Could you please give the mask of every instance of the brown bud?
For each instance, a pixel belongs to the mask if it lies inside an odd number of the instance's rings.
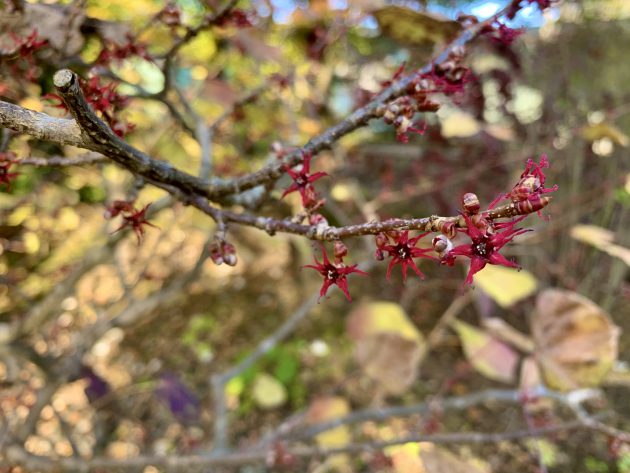
[[[342,241],[338,240],[334,242],[334,255],[336,259],[341,260],[348,254],[348,248]]]
[[[472,193],[466,193],[462,198],[462,207],[468,214],[472,215],[477,214],[480,208],[480,203],[478,198],[476,194]]]

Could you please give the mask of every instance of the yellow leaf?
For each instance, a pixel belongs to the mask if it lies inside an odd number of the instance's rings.
[[[529,272],[525,270],[518,271],[518,270],[495,265],[487,265],[484,269],[476,274],[474,281],[479,287],[502,307],[506,308],[535,292],[537,285],[535,277]]]
[[[485,332],[469,324],[456,320],[451,324],[452,328],[456,331],[460,338],[465,355],[475,369],[488,378],[499,381],[510,383],[514,381],[516,368],[518,363],[519,357],[515,351],[507,345],[491,336]]]
[[[342,417],[350,412],[349,404],[344,398],[335,396],[330,396],[317,399],[309,406],[307,413],[307,421],[311,424],[316,424]],[[327,447],[331,448],[344,446],[351,441],[349,429],[345,424],[334,429],[327,431],[316,436],[317,443],[322,447]]]
[[[350,336],[356,343],[355,357],[366,375],[381,385],[386,392],[397,395],[404,393],[415,381],[420,360],[424,354],[425,344],[423,335],[408,318],[401,306],[395,303],[387,302],[375,302],[367,304],[363,304],[353,311],[348,318],[347,329]]]
[[[473,116],[467,113],[459,111],[455,111],[443,117],[439,113],[441,125],[441,132],[443,136],[448,138],[453,137],[468,137],[476,135],[481,130],[481,126]]]
[[[614,233],[607,229],[592,225],[575,225],[570,232],[571,236],[579,241],[589,244],[611,256],[621,259],[626,265],[630,266],[630,249],[613,243],[614,239]]]
[[[356,340],[363,337],[380,333],[395,333],[408,340],[420,342],[424,342],[424,338],[421,333],[409,319],[402,307],[396,303],[384,301],[378,301],[360,305],[359,307],[352,312],[348,319],[348,331],[351,337]]]
[[[627,147],[630,143],[630,138],[612,123],[603,122],[586,126],[580,129],[580,135],[588,141],[594,142],[604,138],[607,138],[614,143],[623,147]]]
[[[258,406],[264,409],[272,409],[283,405],[287,399],[287,394],[286,389],[282,383],[272,376],[265,373],[259,373],[254,380],[252,391],[252,397]]]

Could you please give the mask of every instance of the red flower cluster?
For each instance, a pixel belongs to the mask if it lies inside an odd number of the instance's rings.
[[[100,78],[95,76],[86,81],[81,81],[81,88],[87,101],[95,111],[100,113],[117,136],[123,137],[135,127],[133,124],[122,121],[116,116],[129,104],[129,98],[116,92],[117,84],[113,83],[105,85],[100,84]],[[67,110],[67,108],[60,97],[55,94],[47,94],[42,98],[55,100],[59,102],[54,106]]]
[[[469,69],[461,64],[463,56],[456,52],[452,52],[448,60],[438,66],[434,66],[430,71],[420,74],[410,87],[408,94],[398,98],[386,106],[382,115],[385,123],[393,125],[396,129],[396,139],[406,144],[409,140],[408,133],[412,132],[423,136],[426,130],[426,122],[413,122],[417,112],[435,112],[440,108],[440,104],[431,99],[431,95],[439,93],[450,96],[456,96],[464,91],[465,85],[473,80],[474,76]],[[403,63],[394,74],[391,80],[381,82],[382,86],[388,86],[392,84],[402,76],[405,64]]]
[[[159,228],[157,226],[149,222],[146,218],[146,212],[151,204],[147,204],[146,206],[139,210],[134,207],[132,202],[117,200],[107,207],[104,216],[108,219],[121,215],[123,219],[122,225],[112,233],[120,231],[130,226],[136,235],[139,245],[145,232],[144,224],[155,228]]]
[[[247,28],[253,26],[250,13],[238,8],[234,8],[226,15],[216,22],[217,26],[226,26],[230,25],[239,28]]]
[[[312,183],[320,178],[329,175],[324,172],[317,172],[310,175],[310,162],[312,158],[312,154],[303,154],[303,162],[299,171],[297,171],[285,166],[284,170],[290,175],[293,180],[293,184],[284,191],[281,197],[282,199],[288,194],[297,191],[301,196],[303,205],[305,208],[313,210],[321,205],[322,201],[318,200],[318,195],[313,186]]]
[[[304,267],[315,269],[324,277],[324,281],[320,290],[320,298],[326,295],[328,288],[332,285],[336,285],[341,289],[348,301],[352,300],[348,290],[347,277],[349,274],[356,273],[362,275],[368,275],[363,271],[356,269],[358,265],[356,264],[348,266],[343,263],[344,251],[337,250],[338,244],[335,249],[335,263],[330,262],[325,247],[321,244],[321,248],[323,263],[314,258],[316,265],[305,265]]]
[[[28,81],[35,81],[38,76],[39,69],[35,64],[35,60],[34,56],[37,51],[48,45],[48,40],[39,40],[37,29],[34,29],[30,35],[24,38],[21,38],[12,32],[8,33],[16,45],[12,55],[20,61],[14,61],[11,65],[12,73],[16,76],[25,76]]]
[[[540,217],[540,209],[546,205],[543,195],[557,190],[559,186],[555,185],[550,188],[545,188],[546,176],[543,169],[549,167],[549,162],[547,156],[543,153],[537,165],[531,158],[527,162],[526,167],[520,179],[510,192],[500,195],[492,201],[488,208],[493,209],[497,203],[504,199],[508,199],[517,204],[523,213],[530,213],[536,210]]]
[[[19,174],[18,172],[9,172],[12,165],[19,161],[15,158],[15,154],[11,152],[6,152],[4,153],[0,153],[0,185],[6,184],[7,191],[11,191],[11,181],[15,179]]]
[[[509,46],[520,36],[525,32],[524,28],[513,29],[509,27],[497,19],[493,25],[489,26],[487,30],[482,33],[487,36],[493,41],[501,45]]]
[[[106,43],[103,49],[100,53],[95,62],[99,65],[108,66],[112,62],[120,63],[122,61],[131,57],[139,57],[149,61],[153,61],[153,58],[148,53],[145,45],[137,42],[137,39],[130,35],[127,35],[127,41],[125,44],[121,45],[111,42]]]
[[[376,245],[377,243],[376,258],[379,260],[383,260],[385,256],[384,252],[387,252],[391,260],[388,265],[386,278],[390,281],[392,269],[395,265],[400,264],[402,268],[403,281],[406,281],[407,275],[407,268],[411,267],[416,274],[422,279],[426,278],[412,259],[417,258],[437,259],[427,254],[433,252],[433,248],[421,248],[415,247],[419,240],[429,233],[424,233],[413,238],[409,239],[409,230],[395,231],[386,233],[382,233],[376,236]]]
[[[472,284],[474,274],[480,271],[488,264],[500,265],[512,268],[521,268],[518,264],[506,259],[499,251],[515,237],[528,231],[527,229],[514,228],[524,217],[494,226],[482,218],[475,223],[471,217],[464,213],[463,217],[468,227],[464,231],[471,239],[472,243],[457,246],[442,255],[442,264],[453,265],[456,256],[465,256],[471,259],[470,268],[464,284]],[[498,233],[499,228],[504,230]]]

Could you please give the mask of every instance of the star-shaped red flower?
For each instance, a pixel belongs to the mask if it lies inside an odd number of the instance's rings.
[[[128,227],[131,227],[136,235],[139,245],[145,232],[144,224],[155,228],[159,228],[157,226],[149,222],[146,218],[146,212],[151,204],[147,204],[145,207],[139,210],[134,209],[132,210],[122,210],[122,212],[130,212],[127,214],[122,214],[123,222],[121,226],[113,232],[115,233]]]
[[[328,258],[325,248],[321,246],[323,262],[320,262],[314,257],[316,265],[305,265],[304,267],[315,269],[317,271],[325,278],[320,291],[320,298],[326,295],[328,289],[332,284],[336,285],[341,289],[348,301],[352,300],[348,289],[347,276],[352,273],[356,273],[362,275],[367,275],[367,273],[355,268],[359,265],[356,264],[348,266],[341,262],[333,264]]]
[[[465,256],[471,259],[470,268],[464,284],[472,284],[474,275],[481,270],[488,264],[499,265],[512,268],[520,268],[519,265],[505,258],[499,251],[515,237],[528,231],[527,229],[514,228],[516,224],[520,222],[522,218],[495,226],[495,227],[504,231],[492,233],[489,226],[484,232],[475,226],[470,217],[465,214],[463,216],[467,225],[466,233],[472,240],[471,244],[460,245],[452,249],[443,259],[443,263],[452,265],[456,256]]]
[[[303,157],[303,161],[301,169],[299,171],[295,171],[289,167],[285,167],[285,171],[290,175],[293,180],[293,184],[284,191],[281,198],[283,198],[288,194],[297,191],[299,192],[302,198],[303,205],[306,207],[310,207],[316,200],[316,193],[312,185],[313,182],[320,178],[329,175],[324,172],[317,172],[313,174],[310,174],[310,162],[313,156],[309,154],[305,154]]]
[[[386,277],[390,280],[393,267],[398,264],[402,266],[403,281],[406,281],[407,273],[407,268],[411,267],[416,274],[422,279],[426,277],[418,268],[413,259],[418,257],[432,259],[437,259],[427,254],[433,252],[433,248],[419,248],[415,246],[419,240],[429,233],[424,233],[413,238],[409,239],[409,230],[398,232],[392,237],[393,244],[382,244],[377,248],[381,251],[387,251],[392,258],[388,265]]]

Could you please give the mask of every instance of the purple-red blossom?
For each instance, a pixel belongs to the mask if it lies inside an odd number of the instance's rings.
[[[34,28],[29,36],[22,38],[12,32],[8,32],[15,45],[13,55],[25,63],[27,67],[25,72],[20,71],[20,62],[16,61],[10,66],[14,75],[19,76],[24,75],[27,80],[32,81],[36,81],[38,74],[38,69],[35,63],[34,54],[40,49],[48,45],[48,40],[38,40],[38,30]]]
[[[226,26],[230,25],[239,28],[247,28],[253,26],[252,21],[252,14],[239,8],[234,8],[226,15],[216,22],[217,26]]]
[[[397,232],[391,232],[387,235],[379,235],[380,238],[377,237],[377,259],[381,259],[385,251],[388,252],[388,256],[392,258],[389,263],[386,276],[390,281],[392,269],[395,265],[400,264],[402,268],[403,281],[406,281],[407,275],[407,268],[411,267],[416,274],[422,279],[426,278],[412,259],[417,258],[437,259],[427,253],[433,252],[433,248],[420,248],[416,247],[418,241],[430,233],[424,233],[410,239],[408,230]]]
[[[130,226],[136,235],[139,245],[145,232],[144,226],[147,225],[155,228],[159,228],[157,226],[149,222],[146,218],[146,213],[150,205],[150,203],[141,209],[136,209],[131,202],[122,201],[118,200],[113,202],[106,210],[104,216],[109,219],[119,215],[121,215],[123,219],[123,224],[112,233],[116,233]]]
[[[146,46],[138,42],[137,39],[130,35],[126,35],[127,42],[122,45],[117,44],[113,42],[108,42],[100,53],[96,60],[96,64],[108,66],[113,61],[119,63],[122,61],[131,57],[140,57],[148,61],[154,61],[147,51]]]
[[[15,172],[9,172],[12,165],[18,162],[15,158],[15,154],[11,152],[7,152],[5,153],[0,153],[0,185],[6,184],[7,191],[11,191],[11,182],[21,173]]]
[[[462,214],[465,220],[467,225],[465,232],[471,239],[472,243],[457,246],[442,256],[442,264],[453,265],[456,256],[464,256],[470,258],[470,268],[464,284],[472,284],[474,275],[481,270],[488,264],[499,265],[512,268],[520,268],[519,265],[505,258],[499,251],[515,237],[528,231],[527,229],[515,228],[515,225],[519,223],[525,216],[519,218],[510,222],[504,222],[493,227],[490,223],[483,231],[475,225],[471,218],[467,214]],[[500,232],[495,230],[504,230]]]
[[[317,203],[317,194],[312,185],[313,182],[320,178],[329,175],[325,172],[317,172],[313,174],[310,174],[310,162],[312,158],[312,154],[303,154],[303,162],[299,171],[296,171],[286,166],[284,168],[294,181],[292,185],[287,188],[280,198],[284,198],[288,194],[297,191],[300,193],[304,207],[307,208],[313,208]]]
[[[526,31],[523,27],[517,29],[511,28],[506,25],[497,19],[484,33],[486,35],[493,41],[497,43],[509,46],[520,36]]]
[[[120,94],[116,91],[117,83],[110,83],[106,85],[102,85],[98,76],[93,76],[87,81],[81,80],[80,85],[86,99],[95,112],[99,112],[117,136],[122,137],[135,127],[133,124],[122,121],[118,115],[129,103],[129,97]],[[60,97],[56,94],[50,94],[43,95],[43,98],[58,101],[54,106],[66,110],[67,108]]]
[[[315,265],[306,265],[302,267],[315,269],[324,277],[324,281],[320,290],[320,299],[325,296],[330,286],[336,285],[341,289],[348,301],[352,301],[348,288],[347,277],[349,274],[356,273],[362,275],[368,275],[363,271],[357,269],[357,264],[346,266],[341,260],[337,261],[333,264],[328,258],[325,247],[321,244],[321,249],[323,261],[321,262],[314,256]]]
[[[522,207],[530,212],[536,211],[545,206],[547,202],[541,200],[543,195],[557,190],[559,186],[555,185],[549,188],[545,188],[546,176],[543,169],[549,167],[549,162],[546,154],[543,154],[538,164],[531,159],[528,159],[525,170],[521,175],[520,179],[510,192],[500,195],[492,201],[488,208],[493,209],[501,200],[508,199]]]

